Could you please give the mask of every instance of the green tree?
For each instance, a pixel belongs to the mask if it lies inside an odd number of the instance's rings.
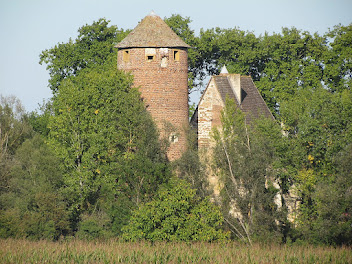
[[[12,96],[6,97],[0,96],[0,195],[8,190],[9,186],[9,181],[11,177],[10,171],[14,161],[14,155],[19,146],[23,143],[26,139],[31,137],[33,132],[28,122],[28,119],[24,109],[20,101],[16,98]]]
[[[323,61],[323,56],[327,50],[326,42],[326,38],[322,37],[317,34],[312,35],[308,32],[299,30],[295,28],[283,28],[281,34],[273,34],[272,36],[265,34],[261,39],[259,47],[262,51],[260,61],[262,62],[262,66],[257,76],[256,83],[266,101],[269,105],[271,109],[277,109],[283,101],[292,99],[296,92],[302,89],[322,87],[321,83],[323,79],[323,72],[324,68]]]
[[[0,95],[0,122],[1,127],[0,134],[1,153],[3,154],[7,153],[13,155],[18,147],[28,138],[32,135],[32,130],[28,123],[28,117],[21,103],[17,98],[13,96],[5,97]]]
[[[47,137],[50,131],[48,127],[50,116],[53,115],[52,106],[52,102],[53,101],[49,100],[48,101],[44,101],[42,105],[41,104],[38,110],[32,111],[29,115],[28,120],[34,131],[45,137]]]
[[[343,238],[339,219],[347,209],[344,197],[348,200],[348,196],[342,194],[348,190],[348,171],[341,174],[339,164],[336,159],[348,151],[344,151],[345,147],[351,144],[352,93],[347,89],[340,92],[332,92],[326,89],[321,88],[317,89],[299,91],[294,99],[283,103],[281,107],[281,114],[288,139],[291,144],[291,151],[292,155],[291,162],[291,184],[295,184],[298,190],[301,202],[297,214],[296,226],[302,237],[313,242],[340,243],[347,240]],[[327,229],[328,225],[332,229]]]
[[[150,199],[160,183],[167,181],[169,172],[164,151],[158,139],[158,132],[140,100],[140,96],[136,88],[131,88],[132,76],[127,76],[116,70],[116,51],[113,46],[123,39],[130,31],[119,30],[116,26],[108,26],[109,21],[102,18],[90,25],[86,25],[78,29],[78,38],[43,51],[40,57],[40,63],[46,63],[50,74],[49,83],[54,95],[51,101],[41,109],[41,113],[32,113],[30,121],[35,130],[44,135],[48,133],[48,141],[62,161],[65,167],[63,192],[68,201],[72,219],[77,224],[82,215],[82,221],[94,222],[103,230],[110,228],[117,234],[124,223],[128,220],[131,210],[141,202]],[[74,227],[89,235],[87,228],[95,226],[90,224],[83,228],[82,223]],[[108,225],[99,226],[99,219],[107,217],[112,221]]]
[[[0,234],[2,237],[15,236],[20,236],[38,239],[44,238],[51,239],[58,239],[60,235],[66,235],[70,230],[68,214],[64,200],[59,190],[63,184],[62,177],[62,168],[59,160],[48,147],[40,136],[36,135],[32,138],[27,140],[18,148],[14,157],[15,162],[11,169],[11,179],[9,183],[9,190],[0,196],[3,211],[0,214]]]
[[[350,44],[352,40],[352,23],[347,26],[337,25],[324,36],[332,40],[329,44],[329,51],[325,54],[324,59],[324,64],[325,68],[324,73],[324,81],[332,91],[338,91],[340,92],[346,89],[351,89],[352,83],[352,49]]]
[[[255,78],[258,73],[257,65],[256,64],[258,59],[259,51],[258,45],[259,39],[251,32],[246,32],[236,28],[230,29],[212,28],[214,29],[201,30],[200,35],[200,41],[199,49],[201,54],[207,57],[206,71],[211,74],[218,73],[218,69],[225,64],[229,71],[236,73],[250,75]]]
[[[341,93],[334,93],[322,88],[316,89],[308,89],[297,92],[296,96],[292,100],[284,102],[281,107],[281,115],[283,122],[283,127],[286,131],[290,140],[294,143],[296,150],[296,160],[295,164],[316,170],[319,170],[319,173],[327,175],[334,172],[333,157],[345,147],[351,140],[352,93],[346,90]]]
[[[116,52],[113,45],[122,40],[128,33],[128,31],[120,30],[115,26],[108,26],[109,21],[105,19],[100,19],[89,25],[82,26],[78,31],[78,37],[74,40],[70,39],[68,43],[59,43],[53,48],[45,50],[40,54],[40,64],[45,63],[50,75],[49,86],[54,93],[57,92],[58,88],[63,80],[71,76],[75,76],[85,68],[92,68],[99,66],[106,65],[107,68],[111,68],[116,62]]]
[[[154,241],[210,241],[226,239],[227,234],[223,232],[221,228],[223,220],[220,210],[206,198],[202,200],[196,197],[196,190],[190,188],[190,185],[183,180],[174,178],[170,181],[169,186],[164,186],[160,188],[155,198],[150,202],[140,205],[139,208],[133,211],[129,224],[123,228],[124,235],[124,239],[133,241],[142,239]]]
[[[94,212],[105,206],[101,204],[111,203],[125,196],[131,203],[119,206],[134,206],[151,197],[160,183],[167,181],[168,177],[168,167],[166,163],[166,156],[160,147],[157,131],[140,98],[140,94],[136,88],[132,88],[132,78],[114,69],[97,68],[83,71],[78,76],[70,78],[62,82],[53,100],[53,108],[54,114],[49,121],[49,142],[63,162],[65,169],[64,181],[65,185],[64,192],[69,202],[72,213]]]
[[[197,135],[195,131],[190,127],[186,130],[187,142],[187,147],[185,151],[180,158],[172,163],[174,169],[177,173],[178,177],[187,181],[196,192],[197,196],[203,198],[211,194],[209,188],[206,171],[205,167],[203,163],[200,159],[201,154],[199,153],[197,143]]]
[[[334,30],[323,36],[292,28],[283,28],[281,33],[270,34],[266,33],[257,37],[251,32],[247,32],[236,28],[228,29],[215,28],[201,31],[195,49],[203,63],[198,65],[200,71],[210,74],[218,73],[218,69],[223,65],[227,66],[229,72],[250,75],[254,80],[264,99],[274,114],[279,118],[279,109],[282,102],[292,99],[299,90],[317,88],[324,86],[334,91],[341,91],[349,88],[351,77],[350,52],[349,42],[351,27],[336,26]]]
[[[251,244],[253,238],[279,240],[282,236],[280,228],[285,228],[286,221],[285,208],[281,196],[276,196],[282,193],[284,181],[281,157],[286,147],[280,128],[274,121],[265,119],[257,120],[257,123],[247,124],[245,116],[231,99],[227,99],[225,108],[221,115],[222,127],[213,131],[216,144],[213,151],[214,171],[221,180],[221,199],[225,220],[236,237]],[[274,203],[275,196],[278,201]]]
[[[351,193],[352,185],[351,177],[352,171],[351,164],[352,150],[351,143],[340,152],[336,154],[334,163],[337,173],[329,175],[329,182],[320,179],[318,175],[314,175],[313,169],[309,169],[304,175],[308,175],[300,185],[302,196],[302,203],[299,209],[299,215],[297,223],[297,227],[301,239],[304,239],[312,243],[322,243],[335,245],[339,245],[343,244],[347,245],[352,243],[351,237],[352,233],[352,191]]]

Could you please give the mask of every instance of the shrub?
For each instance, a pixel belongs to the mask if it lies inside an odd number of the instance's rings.
[[[196,190],[192,189],[186,181],[174,178],[170,182],[169,186],[164,186],[160,188],[155,198],[150,202],[143,204],[137,209],[133,211],[129,224],[123,228],[123,235],[124,239],[133,241],[143,239],[154,241],[207,241],[222,240],[227,238],[227,234],[221,228],[223,222],[223,218],[218,207],[210,202],[208,198],[201,200],[196,195]]]

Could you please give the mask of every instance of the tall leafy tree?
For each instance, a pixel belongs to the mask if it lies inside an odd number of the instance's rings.
[[[199,48],[204,56],[208,57],[209,66],[206,70],[210,73],[213,73],[223,65],[226,65],[230,72],[251,76],[271,109],[275,113],[282,101],[292,98],[296,91],[304,87],[320,86],[323,79],[323,71],[324,67],[322,59],[327,50],[326,39],[316,34],[312,35],[308,32],[303,32],[294,28],[290,29],[284,27],[281,34],[265,35],[257,37],[251,32],[247,32],[239,29],[224,29],[216,28],[203,31],[200,34]]]
[[[122,196],[127,197],[133,207],[153,195],[159,183],[166,181],[168,173],[165,156],[158,142],[158,135],[149,115],[145,109],[137,89],[132,87],[132,78],[114,69],[107,70],[102,68],[82,71],[77,77],[70,78],[62,82],[53,101],[54,115],[50,118],[49,125],[50,129],[49,142],[63,162],[66,171],[64,177],[65,186],[64,190],[72,211],[79,214],[83,212],[93,212],[106,197],[117,199]]]
[[[283,128],[286,130],[291,141],[296,143],[297,149],[296,155],[302,160],[296,164],[303,165],[307,168],[313,168],[320,171],[323,174],[328,174],[334,172],[333,157],[345,147],[351,141],[351,99],[352,101],[351,92],[347,90],[341,93],[333,93],[323,88],[316,89],[304,90],[297,92],[295,98],[282,104],[281,110],[281,114],[284,124]]]
[[[340,243],[347,240],[341,237],[341,226],[336,225],[343,214],[349,210],[345,205],[344,196],[348,200],[348,196],[343,195],[350,188],[349,181],[346,177],[351,173],[345,169],[343,173],[339,172],[341,163],[335,159],[344,158],[348,150],[344,151],[345,147],[351,145],[351,118],[352,114],[351,110],[352,94],[348,89],[339,93],[320,88],[320,89],[299,91],[294,99],[282,104],[281,112],[284,122],[284,128],[287,132],[288,139],[291,143],[291,151],[293,158],[291,162],[292,169],[291,180],[296,185],[300,198],[300,206],[297,212],[297,220],[296,225],[304,238],[315,242],[322,241],[329,243]],[[329,225],[335,225],[333,232],[322,231]]]
[[[53,113],[52,104],[52,100],[50,99],[46,101],[43,101],[43,104],[38,107],[40,108],[35,110],[30,113],[29,114],[28,120],[30,124],[35,132],[40,134],[45,137],[47,137],[49,133],[50,129],[48,128],[48,124],[50,117]]]
[[[259,39],[251,32],[246,32],[236,28],[232,29],[228,29],[214,28],[216,29],[201,30],[200,35],[200,42],[199,49],[202,55],[207,57],[207,65],[206,69],[209,74],[217,73],[220,67],[225,64],[230,72],[249,75],[250,73],[254,78],[257,74],[258,70],[256,64],[258,55],[258,47]]]
[[[63,193],[68,200],[73,219],[78,222],[81,213],[86,222],[79,226],[84,234],[87,226],[94,228],[91,222],[99,222],[99,215],[106,215],[111,220],[110,227],[118,232],[122,225],[128,218],[130,210],[141,202],[151,198],[159,183],[166,181],[169,175],[166,157],[158,140],[158,133],[149,115],[145,110],[137,89],[132,87],[132,76],[128,76],[117,70],[116,65],[116,51],[113,46],[125,37],[129,31],[120,30],[115,26],[109,26],[107,20],[100,19],[91,25],[85,25],[78,30],[78,36],[74,41],[70,39],[68,43],[61,43],[50,49],[43,51],[40,57],[40,63],[46,63],[50,74],[49,83],[54,95],[51,102],[47,104],[41,114],[33,113],[31,117],[31,122],[36,130],[43,134],[48,134],[49,143],[63,162],[65,168]]]
[[[208,182],[206,169],[203,162],[201,162],[201,158],[202,154],[198,151],[197,142],[197,135],[195,131],[191,128],[186,131],[187,141],[187,148],[180,158],[172,163],[174,170],[178,172],[178,177],[187,181],[191,186],[191,187],[197,191],[197,195],[203,198],[210,194]]]
[[[3,237],[13,236],[14,237],[20,236],[38,239],[58,239],[60,235],[68,234],[70,230],[69,216],[64,199],[60,192],[63,183],[62,178],[63,171],[60,161],[48,147],[39,135],[35,135],[34,137],[25,141],[17,150],[14,156],[15,162],[11,168],[11,178],[8,191],[0,196],[3,211],[0,214],[0,235]]]
[[[214,171],[220,177],[222,185],[221,198],[226,221],[233,232],[237,237],[251,243],[253,237],[258,237],[264,239],[268,239],[272,234],[276,240],[282,237],[280,227],[284,226],[286,219],[285,211],[280,197],[278,203],[274,203],[274,198],[279,193],[278,184],[281,184],[280,177],[280,172],[282,168],[280,153],[284,151],[285,147],[280,129],[276,123],[270,120],[266,120],[262,121],[257,124],[247,124],[244,114],[239,110],[233,101],[228,99],[224,110],[221,116],[222,126],[220,130],[214,129],[214,137],[216,144],[213,151]],[[275,220],[281,222],[280,225],[276,225]]]
[[[303,32],[294,28],[283,28],[281,34],[265,35],[260,40],[259,48],[262,50],[260,59],[263,63],[256,82],[257,86],[261,91],[264,98],[272,109],[278,109],[281,103],[286,100],[290,100],[298,90],[303,89],[321,87],[321,82],[323,78],[323,70],[324,68],[322,58],[327,49],[326,44],[326,39],[316,34],[313,35],[305,31]]]
[[[324,36],[332,41],[329,44],[329,51],[325,54],[324,59],[324,64],[325,68],[324,73],[324,81],[332,91],[342,91],[346,89],[351,89],[352,83],[352,54],[352,49],[350,44],[352,40],[352,23],[347,26],[337,25]]]
[[[70,39],[67,43],[59,43],[53,48],[45,50],[40,54],[40,63],[46,63],[50,75],[49,86],[54,93],[55,93],[63,80],[68,77],[77,75],[82,70],[86,68],[93,68],[96,66],[106,65],[109,69],[116,61],[116,52],[113,45],[122,40],[129,32],[125,31],[114,26],[108,26],[109,21],[105,19],[100,19],[89,25],[82,26],[78,31],[78,37],[74,40]]]
[[[28,122],[28,118],[23,107],[21,103],[17,98],[12,96],[6,97],[0,95],[0,194],[7,191],[9,186],[8,183],[11,177],[10,170],[14,159],[14,155],[19,146],[23,143],[26,139],[31,137],[33,132]]]

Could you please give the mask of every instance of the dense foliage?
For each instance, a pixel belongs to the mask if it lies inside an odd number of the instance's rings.
[[[4,99],[1,105],[2,157],[4,185],[0,195],[1,206],[0,221],[0,229],[3,237],[14,236],[57,239],[62,235],[71,235],[76,233],[79,237],[91,238],[118,235],[123,225],[127,223],[131,210],[143,202],[150,200],[156,191],[159,184],[167,182],[170,172],[165,153],[158,139],[158,133],[149,114],[146,110],[136,88],[132,88],[132,77],[117,70],[114,62],[116,59],[113,46],[117,39],[118,32],[123,35],[123,31],[119,31],[114,27],[108,27],[108,22],[103,19],[79,29],[79,35],[76,41],[59,45],[42,53],[41,60],[47,62],[51,77],[49,81],[54,97],[42,107],[40,112],[32,113],[28,116]]]
[[[352,24],[346,26],[338,25],[324,35],[303,31],[293,28],[283,28],[282,32],[257,36],[237,28],[227,29],[216,28],[201,30],[197,36],[190,27],[190,19],[175,15],[165,20],[175,32],[192,47],[189,51],[189,91],[200,89],[207,75],[216,73],[225,64],[230,72],[251,76],[277,121],[261,120],[251,125],[229,100],[222,115],[222,128],[214,132],[215,146],[212,155],[200,158],[193,135],[189,132],[189,148],[178,162],[171,164],[166,160],[165,144],[159,141],[158,132],[139,97],[138,90],[132,87],[133,76],[118,71],[116,67],[116,51],[113,46],[130,32],[110,25],[105,18],[79,28],[77,38],[43,51],[40,56],[40,63],[45,63],[50,75],[49,84],[54,96],[37,111],[27,114],[16,98],[0,98],[0,237],[19,237],[57,239],[61,236],[73,235],[87,239],[122,235],[129,239],[172,240],[216,240],[224,237],[222,218],[234,237],[250,242],[257,239],[338,244],[352,244],[352,161],[352,50]],[[209,202],[207,176],[210,165],[221,181],[221,216],[215,205]],[[187,182],[171,180],[172,171]],[[289,203],[293,199],[299,205],[293,210]]]
[[[223,186],[221,192],[221,200],[222,206],[226,220],[236,237],[251,243],[251,237],[255,236],[270,239],[271,236],[280,239],[283,234],[282,231],[286,223],[286,216],[280,203],[275,203],[282,187],[277,185],[282,169],[282,164],[280,164],[280,156],[285,148],[285,143],[280,132],[280,128],[275,122],[270,119],[265,119],[259,120],[254,124],[250,124],[246,123],[245,115],[240,111],[232,100],[227,100],[225,109],[221,116],[222,126],[221,130],[215,129],[213,134],[216,144],[213,151],[214,161],[214,170],[220,176]]]
[[[65,168],[64,179],[65,186],[63,190],[73,214],[79,216],[82,212],[91,213],[98,211],[107,205],[110,209],[105,208],[113,218],[120,220],[115,214],[123,207],[130,207],[137,206],[140,202],[150,199],[151,195],[156,191],[158,184],[165,182],[168,176],[168,171],[165,156],[161,150],[156,129],[142,103],[136,88],[131,88],[131,79],[115,69],[108,70],[98,68],[88,71],[83,71],[78,75],[62,82],[53,102],[54,115],[49,119],[50,132],[48,138],[48,142],[63,162]],[[120,209],[115,209],[110,205],[112,200],[127,199],[129,202],[119,204]]]
[[[228,200],[227,206],[235,201],[244,218],[239,223],[227,221],[230,228],[242,239],[259,236],[268,238],[267,231],[275,237],[280,233],[284,242],[287,238],[295,241],[306,240],[316,243],[351,243],[352,220],[351,189],[350,179],[352,172],[345,161],[351,156],[352,130],[351,126],[352,116],[351,108],[352,96],[351,88],[352,72],[351,58],[352,24],[346,26],[338,25],[324,35],[314,34],[294,28],[283,28],[281,33],[267,34],[257,37],[252,33],[237,29],[222,29],[218,28],[202,30],[196,40],[192,40],[196,45],[195,54],[189,59],[201,66],[202,71],[210,74],[217,73],[222,65],[226,65],[230,73],[238,73],[251,76],[280,126],[284,136],[280,136],[280,128],[273,125],[245,126],[241,118],[230,109],[225,110],[223,120],[224,132],[215,136],[217,144],[214,154],[215,172],[223,179],[223,193]],[[282,200],[272,204],[273,198],[278,192],[275,188],[268,188],[268,180],[276,182]],[[188,29],[185,25],[190,20],[177,16],[169,18],[179,22],[183,29]],[[287,203],[291,198],[298,205],[292,214]],[[183,31],[178,34],[185,39],[192,39]],[[230,178],[232,172],[241,183],[235,182]],[[293,222],[286,223],[284,215],[288,215]],[[276,205],[283,206],[282,210],[275,210]],[[234,113],[226,117],[226,110]],[[202,81],[202,75],[197,75],[198,80]],[[259,226],[256,230],[256,216]],[[255,215],[261,211],[260,217]]]
[[[196,190],[190,188],[190,185],[184,181],[175,178],[170,181],[169,186],[164,186],[160,188],[157,195],[152,201],[142,205],[133,212],[129,223],[124,229],[124,238],[132,241],[144,239],[154,241],[207,241],[222,240],[226,239],[227,235],[221,228],[223,221],[220,210],[212,203],[207,199],[200,200],[196,195]]]

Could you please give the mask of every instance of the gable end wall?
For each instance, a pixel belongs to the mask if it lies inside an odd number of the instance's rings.
[[[211,132],[213,127],[220,127],[221,123],[220,119],[221,111],[224,107],[224,104],[218,91],[214,78],[211,78],[198,106],[198,144],[199,148],[206,148],[212,146],[211,137]]]

